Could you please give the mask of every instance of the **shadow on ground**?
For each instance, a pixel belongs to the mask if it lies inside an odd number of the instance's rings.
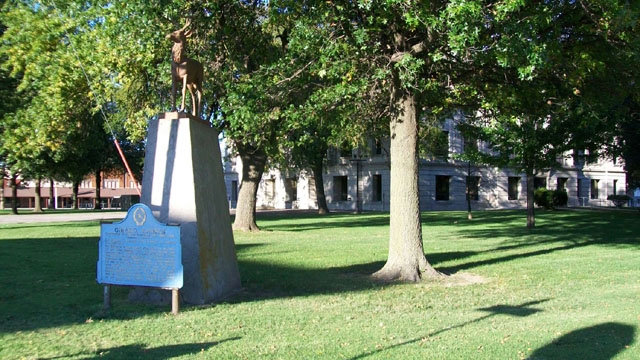
[[[356,360],[368,358],[389,350],[413,344],[455,329],[463,328],[469,325],[483,321],[496,316],[504,315],[508,316],[525,317],[541,311],[543,311],[532,306],[534,306],[548,301],[551,299],[542,299],[515,305],[510,305],[504,304],[493,306],[489,308],[477,309],[484,312],[488,312],[488,314],[475,319],[427,333],[413,339],[389,346],[385,347],[381,347],[375,350],[364,353],[350,359],[351,360]]]
[[[101,349],[96,352],[94,357],[85,357],[88,359],[100,359],[104,360],[129,359],[155,360],[170,359],[181,356],[188,355],[196,355],[224,342],[238,340],[241,338],[236,337],[213,342],[171,345],[156,347],[149,347],[144,344],[139,344],[125,345],[117,347],[105,349]],[[76,354],[73,356],[90,356],[94,354],[83,353],[81,354]],[[45,358],[42,360],[49,360],[58,359],[61,357],[50,358],[50,359]]]
[[[620,353],[626,350],[634,341],[636,329],[634,326],[618,323],[608,322],[592,326],[575,330],[554,340],[547,345],[534,351],[529,359],[533,360],[540,359],[564,359],[568,360],[579,359],[604,360],[612,359]]]

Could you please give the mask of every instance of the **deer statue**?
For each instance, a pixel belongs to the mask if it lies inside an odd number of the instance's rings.
[[[167,35],[167,38],[174,42],[172,49],[172,64],[171,68],[172,78],[172,88],[171,97],[172,111],[176,111],[176,100],[175,96],[178,84],[182,83],[182,104],[180,112],[185,111],[185,104],[186,90],[189,90],[192,100],[192,115],[196,117],[200,116],[202,95],[203,67],[201,63],[186,56],[186,39],[192,35],[191,30],[186,30],[192,22],[188,19],[186,25],[182,28]]]

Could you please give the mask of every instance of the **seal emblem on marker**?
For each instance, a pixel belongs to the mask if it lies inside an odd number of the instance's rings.
[[[145,211],[143,208],[139,207],[134,211],[133,216],[134,222],[135,222],[137,226],[142,226],[146,221],[147,216]]]

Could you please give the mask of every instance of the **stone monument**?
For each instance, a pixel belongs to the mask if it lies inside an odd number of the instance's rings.
[[[175,42],[172,52],[172,109],[175,109],[175,92],[177,83],[182,82],[182,112],[186,90],[196,90],[198,97],[197,102],[192,93],[192,114],[181,112],[160,113],[157,118],[149,122],[142,187],[141,202],[149,207],[158,221],[168,224],[176,224],[180,226],[184,280],[181,296],[186,303],[202,304],[216,301],[228,296],[240,288],[240,279],[223,174],[221,155],[218,140],[218,133],[209,123],[199,118],[202,83],[202,65],[184,56],[187,35],[185,29],[190,25],[189,21],[183,28],[166,36]],[[143,288],[135,288],[130,294],[130,299],[154,302],[169,302],[170,295]]]
[[[183,301],[193,304],[204,304],[222,299],[240,288],[240,279],[228,205],[217,132],[209,123],[183,113],[172,112],[159,114],[158,119],[150,121],[147,138],[141,202],[149,207],[159,222],[180,225],[182,248],[182,262],[184,269],[184,283],[181,293]],[[148,301],[142,293],[150,291],[137,289],[129,296],[134,300]],[[158,294],[152,296],[151,300],[158,300]],[[162,297],[168,302],[168,294]]]

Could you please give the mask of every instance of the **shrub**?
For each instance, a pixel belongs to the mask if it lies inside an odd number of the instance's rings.
[[[607,197],[607,201],[608,200],[612,201],[615,205],[616,207],[621,208],[623,205],[628,203],[631,199],[631,197],[625,194],[612,194]]]
[[[566,207],[568,203],[568,195],[566,190],[562,189],[563,190],[557,190],[553,191],[553,206],[556,207]]]
[[[534,195],[534,202],[537,206],[542,207],[546,208],[544,209],[549,209],[553,208],[553,204],[552,193],[546,189],[544,188],[539,188],[535,190]]]
[[[564,190],[550,190],[543,188],[537,188],[534,193],[534,202],[537,206],[542,207],[546,209],[552,209],[558,207],[563,207],[567,205],[568,201],[568,193]]]

